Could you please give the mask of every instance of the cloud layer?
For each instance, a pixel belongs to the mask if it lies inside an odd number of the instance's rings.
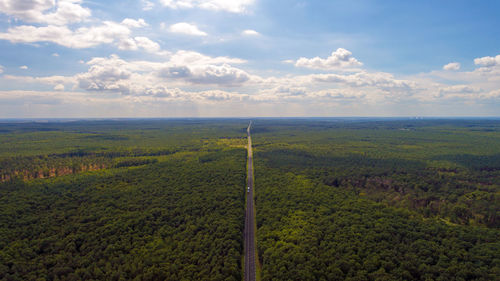
[[[460,72],[456,70],[451,74],[448,70],[433,72],[428,74],[400,79],[389,73],[360,70],[354,73],[346,74],[325,73],[305,75],[264,77],[250,73],[234,65],[244,65],[246,61],[237,58],[223,57],[212,57],[190,51],[177,51],[161,62],[142,60],[125,60],[116,55],[105,57],[97,57],[87,62],[88,71],[71,76],[54,76],[31,78],[6,75],[4,79],[52,85],[54,90],[61,91],[68,89],[132,96],[142,99],[146,97],[174,101],[209,102],[244,101],[257,103],[266,102],[292,102],[307,103],[322,102],[372,104],[419,103],[453,101],[485,101],[499,98],[498,83],[500,75],[496,70],[499,66],[486,60],[477,60],[480,67],[470,72]],[[458,84],[450,85],[437,82],[441,77],[454,77],[449,75],[470,77],[471,81],[467,84]]]
[[[4,103],[3,110],[8,110],[5,104],[34,104],[52,107],[74,103],[119,104],[149,106],[164,104],[213,106],[214,110],[225,108],[229,111],[244,105],[266,108],[267,112],[276,113],[310,108],[307,114],[325,112],[332,108],[363,109],[404,108],[418,105],[422,109],[451,105],[463,109],[466,105],[472,108],[500,104],[500,55],[471,58],[469,62],[441,62],[436,70],[410,75],[404,75],[365,68],[363,62],[370,63],[369,59],[356,56],[340,44],[334,44],[330,56],[295,55],[281,64],[280,59],[269,58],[262,67],[251,53],[244,58],[227,56],[226,44],[234,47],[238,40],[256,44],[244,48],[258,48],[255,53],[268,51],[263,46],[272,38],[247,27],[263,28],[259,25],[225,26],[224,33],[195,17],[184,17],[190,9],[196,15],[203,12],[215,17],[247,17],[256,2],[252,0],[138,0],[137,8],[146,11],[136,18],[121,17],[101,18],[105,14],[92,10],[84,5],[96,6],[80,0],[0,0],[0,13],[7,16],[8,22],[0,32],[0,39],[13,44],[30,44],[35,48],[48,49],[47,58],[68,67],[75,63],[75,70],[62,74],[51,68],[56,75],[32,75],[41,72],[39,63],[20,60],[0,68],[0,102]],[[153,8],[168,10],[173,16],[169,23],[152,22],[145,14],[154,13]],[[76,53],[81,56],[68,61],[68,53]],[[245,55],[245,51],[238,50],[234,54]],[[475,64],[467,70],[471,61]]]

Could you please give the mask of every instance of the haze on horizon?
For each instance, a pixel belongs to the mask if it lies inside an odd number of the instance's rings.
[[[170,117],[319,116],[500,116],[500,2],[496,1],[350,1],[176,0],[120,0],[100,1],[66,0],[0,0],[0,118]]]

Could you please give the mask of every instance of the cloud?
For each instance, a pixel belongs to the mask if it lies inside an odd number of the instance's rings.
[[[144,19],[140,19],[136,20],[128,18],[127,18],[122,21],[122,24],[130,28],[139,28],[148,26]]]
[[[34,23],[40,23],[54,25],[65,25],[70,23],[81,22],[91,16],[91,12],[90,9],[80,6],[81,0],[60,0],[56,1],[52,0],[0,0],[0,12],[24,21]]]
[[[60,76],[38,77],[3,75],[0,79],[8,80],[5,84],[14,85],[18,83],[49,84],[57,91],[69,89],[85,92],[90,96],[115,97],[135,103],[188,102],[199,104],[217,104],[217,108],[243,101],[264,106],[289,106],[293,104],[299,107],[308,105],[323,106],[327,105],[360,107],[367,106],[382,108],[402,104],[413,104],[417,105],[463,103],[480,105],[495,103],[500,97],[498,86],[500,74],[492,63],[487,63],[470,72],[437,70],[426,75],[415,75],[402,78],[390,73],[361,70],[351,73],[323,73],[304,75],[289,75],[274,77],[262,77],[250,73],[240,67],[246,60],[224,56],[214,57],[192,51],[181,50],[161,57],[161,61],[155,60],[128,60],[115,55],[107,57],[96,57],[87,62],[88,70],[72,76]],[[132,40],[131,46],[141,48],[152,43],[150,50],[158,50],[158,46],[146,37],[127,37]],[[459,83],[455,82],[454,77],[470,77],[467,82]],[[481,68],[487,68],[492,70],[486,72]]]
[[[380,72],[371,73],[364,71],[349,75],[329,74],[318,74],[301,76],[261,78],[231,65],[237,63],[245,63],[242,59],[223,57],[212,57],[190,51],[179,51],[169,56],[168,60],[164,62],[140,61],[127,61],[114,55],[108,58],[95,58],[86,63],[90,66],[88,71],[74,77],[79,88],[89,91],[100,91],[117,92],[127,95],[141,95],[162,92],[158,89],[177,87],[202,87],[206,89],[212,87],[251,87],[252,91],[257,91],[263,94],[260,99],[267,98],[273,94],[274,98],[287,96],[295,99],[308,96],[310,92],[319,92],[313,88],[325,89],[321,84],[330,85],[339,90],[350,91],[350,96],[356,95],[361,96],[368,92],[379,95],[408,97],[421,89],[414,81],[396,79],[392,74]],[[331,94],[333,89],[329,89]]]
[[[417,84],[413,81],[407,80],[396,79],[392,74],[383,72],[369,72],[363,71],[361,72],[349,75],[329,74],[316,74],[307,76],[304,78],[309,78],[312,83],[322,82],[325,83],[333,83],[344,84],[351,87],[361,88],[362,87],[375,87],[387,91],[392,91],[396,90],[401,91],[410,91],[417,88]]]
[[[27,70],[28,68],[28,66],[25,65],[18,67],[23,70]]]
[[[124,95],[147,96],[168,97],[170,98],[179,97],[183,91],[177,89],[175,85],[186,85],[186,83],[194,85],[205,85],[214,84],[228,86],[244,83],[250,79],[250,75],[243,71],[227,65],[195,65],[171,66],[169,62],[161,63],[152,63],[144,61],[127,61],[122,59],[115,55],[108,58],[95,58],[86,63],[91,67],[87,72],[76,75],[75,79],[78,87],[85,90],[95,92],[116,92]],[[207,95],[205,90],[205,98],[216,99],[213,95]],[[220,100],[221,96],[220,93],[216,95]]]
[[[1,75],[4,71],[4,68],[1,64],[0,66],[0,73]]]
[[[39,83],[51,85],[63,84],[68,83],[68,84],[76,82],[74,81],[76,80],[72,77],[64,76],[56,76],[40,77],[22,76],[4,75],[6,76],[2,77],[10,82],[16,82],[25,84],[30,83]]]
[[[115,92],[127,95],[135,95],[166,94],[162,89],[191,85],[200,86],[215,85],[227,87],[239,86],[251,80],[252,76],[246,72],[230,65],[225,62],[243,62],[237,59],[224,57],[210,57],[194,52],[180,51],[170,56],[169,60],[162,62],[140,61],[127,61],[115,55],[105,58],[94,58],[88,62],[89,68],[87,72],[75,75],[72,79],[77,86],[84,90],[96,92]],[[55,83],[60,84],[71,82],[71,77],[64,82]],[[44,81],[44,83],[54,83],[54,79]]]
[[[485,67],[491,67],[500,65],[500,55],[495,56],[497,57],[492,57],[488,56],[474,59],[474,63],[477,65],[479,65]]]
[[[353,102],[368,101],[370,98],[373,99],[373,97],[371,97],[367,94],[361,91],[353,91],[349,89],[327,89],[318,91],[311,93],[309,97],[320,100],[329,100],[346,101]]]
[[[135,40],[138,47],[143,49],[151,53],[160,51],[160,49],[161,49],[159,44],[153,41],[146,37],[134,37],[134,41]]]
[[[153,9],[155,5],[153,2],[146,0],[142,0],[142,10],[144,11],[148,11]]]
[[[180,65],[186,64],[195,65],[218,64],[240,64],[248,62],[242,59],[223,56],[216,57],[212,57],[196,52],[192,51],[180,50],[175,53],[170,59],[170,63]]]
[[[57,53],[53,53],[52,56],[54,57],[58,57],[61,56]]]
[[[457,62],[453,62],[449,63],[443,66],[443,70],[451,70],[455,71],[460,70],[461,66],[461,64]]]
[[[351,52],[343,48],[339,48],[333,52],[328,58],[324,59],[317,57],[311,58],[311,59],[303,57],[299,58],[295,63],[295,67],[301,67],[313,69],[330,70],[348,70],[346,71],[354,70],[363,65],[363,64],[353,57]]]
[[[54,88],[55,91],[63,91],[65,90],[65,86],[62,84],[57,84]]]
[[[0,33],[0,39],[8,40],[13,43],[51,42],[70,48],[87,48],[96,46],[105,43],[111,43],[128,37],[130,33],[130,29],[128,27],[112,22],[106,21],[100,26],[96,26],[88,28],[84,27],[78,29],[74,31],[65,26],[56,26],[52,25],[41,27],[22,25],[11,28],[10,27],[6,33]]]
[[[183,34],[195,36],[207,36],[207,33],[204,32],[200,30],[199,29],[196,25],[183,22],[179,23],[177,23],[170,26],[169,29],[170,32]]]
[[[498,90],[493,90],[482,95],[482,98],[487,99],[500,99],[500,89],[496,89]]]
[[[213,102],[230,101],[240,101],[248,98],[248,96],[235,93],[218,90],[212,90],[208,91],[203,91],[196,93],[191,93],[191,96],[196,98],[195,99],[199,101],[202,100]]]
[[[120,59],[117,55],[112,55],[109,59],[99,58],[95,58],[86,63],[91,66],[86,73],[76,75],[76,79],[79,87],[86,90],[93,91],[111,91],[120,92],[129,95],[131,86],[128,79],[132,77],[132,72],[127,67],[127,62]]]
[[[261,34],[257,32],[258,31],[248,29],[243,31],[242,30],[242,35],[251,36],[256,36]]]
[[[7,40],[13,43],[51,42],[65,47],[78,49],[94,47],[103,44],[115,44],[119,49],[126,50],[136,50],[141,48],[149,52],[159,52],[160,48],[159,44],[145,37],[140,37],[130,38],[132,32],[130,27],[139,27],[147,24],[142,20],[137,20],[125,19],[122,23],[118,23],[110,21],[103,21],[101,25],[88,27],[81,27],[73,31],[66,26],[58,26],[52,25],[41,27],[23,25],[10,28],[4,33],[0,33],[0,39]]]
[[[219,11],[223,11],[235,13],[243,13],[247,11],[248,7],[254,4],[255,0],[160,0],[160,3],[164,6],[174,9],[183,9],[196,8],[210,10]]]
[[[235,86],[240,85],[250,80],[250,75],[244,71],[237,68],[232,67],[229,65],[225,64],[220,66],[214,65],[196,66],[191,68],[189,74],[191,74],[183,79],[194,84],[212,84],[230,86]]]
[[[133,38],[127,38],[119,41],[118,46],[119,49],[124,50],[134,50],[143,49],[151,53],[159,53],[161,49],[160,45],[146,37],[135,37]]]
[[[125,18],[121,23],[110,21],[91,21],[99,23],[90,26],[82,25],[75,27],[69,23],[81,22],[91,16],[90,10],[80,7],[81,0],[0,0],[0,11],[11,16],[22,19],[28,22],[33,22],[37,25],[29,25],[23,24],[11,27],[4,32],[0,32],[0,40],[7,40],[13,43],[29,43],[48,42],[60,45],[69,48],[79,49],[95,47],[102,44],[112,44],[122,50],[143,50],[161,55],[165,55],[169,52],[162,51],[159,44],[143,36],[131,37],[132,29],[141,28],[149,26],[144,19],[137,19]],[[59,56],[55,52],[52,56]],[[48,24],[44,26],[39,24]]]
[[[468,85],[452,85],[454,86],[449,86],[441,87],[438,91],[442,94],[466,94],[477,93],[481,92],[481,89],[479,88]]]

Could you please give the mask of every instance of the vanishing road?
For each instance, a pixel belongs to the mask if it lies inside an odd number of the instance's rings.
[[[244,237],[245,245],[245,276],[244,281],[256,281],[255,244],[255,233],[254,224],[255,220],[254,205],[254,199],[253,192],[254,188],[253,177],[253,161],[252,144],[250,132],[251,126],[251,121],[247,129],[248,144],[247,173],[247,192],[245,223]]]

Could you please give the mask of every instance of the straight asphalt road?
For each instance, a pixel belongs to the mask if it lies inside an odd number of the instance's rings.
[[[254,193],[253,172],[253,162],[252,143],[250,131],[251,127],[251,121],[247,129],[248,145],[248,151],[247,166],[248,170],[247,175],[247,192],[245,223],[244,237],[245,245],[245,276],[244,281],[256,281],[255,251],[255,237],[254,220],[255,222],[254,204],[253,191]]]

